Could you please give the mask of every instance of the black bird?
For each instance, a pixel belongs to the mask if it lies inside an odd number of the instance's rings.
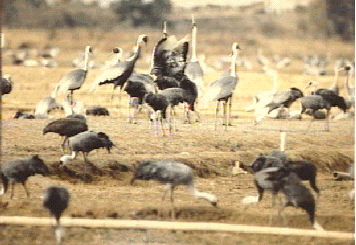
[[[36,118],[35,115],[29,114],[24,113],[24,112],[20,110],[16,112],[14,118],[17,119],[34,119]]]
[[[6,74],[2,77],[1,82],[1,91],[2,95],[9,94],[12,90],[12,88],[13,84],[12,86],[11,76],[8,74]]]
[[[60,164],[63,165],[76,158],[78,152],[83,152],[84,161],[85,165],[84,178],[85,180],[87,161],[88,163],[87,156],[91,151],[96,149],[105,148],[109,153],[114,144],[105,133],[101,132],[88,131],[84,131],[77,134],[77,135],[73,136],[68,139],[70,147],[72,151],[72,155],[66,155],[60,158]]]
[[[159,94],[155,94],[151,92],[149,92],[144,98],[145,103],[146,103],[153,109],[154,113],[151,117],[151,122],[152,120],[154,124],[159,121],[159,122],[161,126],[162,134],[165,135],[163,125],[163,120],[166,120],[166,114],[169,103],[166,97],[166,96]]]
[[[86,131],[88,130],[88,126],[83,120],[76,118],[60,118],[56,120],[47,124],[43,130],[43,135],[44,135],[49,132],[57,133],[58,134],[63,137],[64,137],[64,141],[61,145],[63,152],[64,152],[65,145],[69,137],[75,136],[76,135],[81,132]]]
[[[154,94],[155,90],[152,77],[148,75],[133,72],[131,76],[128,79],[123,88],[126,93],[130,96],[128,108],[129,112],[129,123],[134,122],[137,112],[142,109],[143,99],[146,94],[152,92]],[[134,113],[133,117],[131,117],[131,107],[136,107]],[[138,101],[134,102],[135,98]]]
[[[109,116],[109,112],[106,108],[99,106],[90,106],[92,107],[88,107],[85,112],[87,114],[85,115],[101,116]]]
[[[67,208],[69,203],[70,197],[70,195],[68,191],[65,187],[53,186],[49,186],[51,187],[46,188],[44,193],[43,200],[43,206],[55,217],[56,221],[56,226],[55,231],[57,242],[57,244],[60,244],[62,240],[63,234],[60,223],[60,218],[65,209]]]
[[[30,195],[26,187],[26,182],[29,177],[38,174],[45,176],[49,175],[49,170],[43,161],[37,154],[33,156],[28,158],[18,158],[10,161],[1,165],[0,177],[2,180],[3,185],[3,189],[1,195],[5,194],[7,192],[9,181],[11,185],[11,193],[10,198],[13,199],[14,190],[14,186],[16,182],[21,182],[26,192],[27,197],[28,199]]]
[[[136,170],[132,179],[130,180],[132,185],[136,179],[145,180],[155,180],[165,185],[166,186],[166,190],[163,195],[162,200],[163,201],[168,191],[170,191],[171,209],[171,216],[173,220],[175,218],[174,201],[173,194],[175,187],[179,185],[183,185],[187,186],[189,193],[197,198],[203,199],[209,202],[214,206],[217,206],[217,199],[215,195],[208,193],[198,191],[195,187],[194,181],[194,177],[193,173],[192,168],[184,164],[174,160],[148,160],[140,163]]]

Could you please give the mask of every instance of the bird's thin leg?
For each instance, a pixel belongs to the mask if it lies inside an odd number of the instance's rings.
[[[83,176],[84,182],[86,181],[86,177],[87,165],[87,158],[86,154],[88,153],[83,152],[84,164],[85,165],[84,168],[84,178]]]
[[[327,110],[326,115],[326,131],[329,131],[329,120],[330,110]]]
[[[15,185],[14,181],[11,180],[10,182],[11,186],[11,190],[10,199],[12,199],[14,195],[14,189]]]
[[[228,124],[228,126],[232,126],[232,124],[230,120],[231,120],[231,116],[232,104],[232,96],[229,100],[228,116],[227,126]]]
[[[285,202],[282,207],[278,210],[278,217],[280,217],[283,211],[287,205],[286,204]],[[284,212],[282,216],[283,218],[283,226],[287,226],[286,218],[284,214]]]
[[[65,135],[63,143],[62,142],[61,147],[62,149],[64,155],[65,153],[65,146],[68,140],[68,137],[66,136]]]
[[[159,212],[158,213],[158,217],[159,217],[163,214],[162,210],[163,212],[164,204],[163,206],[166,195],[171,188],[171,184],[166,184],[165,186],[165,190],[162,197],[161,202],[161,207]]]
[[[227,129],[227,101],[224,101],[223,104],[223,124],[226,131]]]
[[[171,219],[174,220],[175,220],[175,214],[174,199],[173,195],[174,191],[174,187],[172,184],[170,190],[171,198],[170,196],[171,206]]]
[[[162,135],[165,136],[165,133],[163,123],[162,113],[160,110],[159,121],[161,127]]]
[[[219,106],[219,102],[218,100],[216,104],[215,117],[215,130],[217,130],[217,122],[218,118]]]
[[[20,182],[22,183],[23,187],[25,190],[27,198],[31,197],[30,196],[30,195],[26,186],[26,182],[24,181]]]
[[[55,244],[59,245],[62,244],[63,235],[63,231],[59,221],[59,217],[58,220],[56,217],[56,224],[55,231],[56,241],[57,243]]]
[[[275,206],[276,202],[276,193],[272,193],[272,197],[271,210],[273,210]],[[273,211],[269,217],[269,223],[270,227],[272,225],[273,217]]]

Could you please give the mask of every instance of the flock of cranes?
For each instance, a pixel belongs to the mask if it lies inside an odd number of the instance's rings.
[[[230,67],[215,81],[204,87],[204,73],[196,55],[196,39],[197,27],[193,18],[192,27],[192,35],[191,60],[187,60],[189,45],[188,38],[178,40],[172,35],[168,35],[166,25],[163,26],[162,37],[156,44],[153,51],[150,74],[135,73],[135,64],[142,55],[143,45],[149,41],[145,33],[139,36],[134,47],[134,53],[127,59],[122,61],[122,48],[114,48],[112,51],[115,56],[108,66],[97,76],[92,85],[92,91],[105,84],[112,84],[114,90],[118,87],[130,96],[130,105],[135,99],[138,108],[146,104],[155,113],[151,115],[151,120],[160,125],[163,134],[165,134],[163,122],[168,119],[171,131],[174,126],[175,108],[180,103],[186,103],[185,114],[186,121],[190,123],[193,112],[197,123],[200,119],[198,108],[207,107],[210,102],[216,102],[215,117],[215,129],[217,129],[220,104],[223,103],[223,124],[226,128],[231,125],[231,111],[234,92],[240,82],[237,72],[237,59],[241,48],[237,42],[232,42]],[[65,94],[63,106],[69,110],[67,117],[56,119],[44,127],[43,134],[53,132],[65,138],[61,146],[64,155],[58,160],[63,165],[76,158],[78,153],[82,152],[84,159],[84,181],[86,176],[87,158],[90,152],[97,149],[104,148],[109,152],[115,145],[106,133],[90,131],[85,116],[75,113],[76,101],[73,96],[75,91],[80,89],[86,80],[92,48],[88,45],[85,49],[83,68],[76,69],[63,76],[50,96],[41,100],[36,108],[35,115],[46,115],[50,111],[61,106],[55,100],[58,94]],[[278,109],[288,109],[299,99],[301,106],[300,114],[307,112],[313,116],[317,110],[326,109],[326,129],[329,130],[329,112],[332,107],[337,107],[345,112],[350,106],[354,106],[355,88],[350,86],[351,66],[335,69],[335,79],[331,89],[317,89],[309,95],[305,95],[302,90],[294,87],[286,90],[278,91],[278,75],[276,70],[268,68],[269,62],[259,50],[258,60],[266,74],[273,77],[273,86],[271,90],[256,92],[253,97],[253,103],[246,110],[255,112],[255,124],[259,123],[271,112]],[[286,199],[279,213],[287,206],[299,207],[306,211],[314,228],[322,230],[321,226],[315,221],[316,202],[314,197],[301,181],[309,180],[313,189],[319,195],[319,190],[316,186],[316,167],[308,162],[292,163],[283,152],[264,156],[258,156],[249,167],[253,174],[258,194],[257,201],[261,201],[265,190],[271,191],[274,198],[281,191]],[[213,206],[217,206],[217,197],[213,194],[198,191],[195,187],[192,168],[178,161],[164,160],[148,160],[140,163],[131,180],[132,185],[136,179],[145,180],[155,180],[167,186],[161,201],[163,201],[170,190],[171,212],[172,219],[175,219],[174,197],[173,193],[176,186],[185,185],[194,197],[208,201]],[[29,198],[29,193],[25,184],[28,177],[37,174],[49,175],[49,170],[38,155],[28,158],[15,159],[1,166],[0,176],[3,184],[3,195],[7,190],[10,181],[12,189],[11,194],[12,199],[15,182],[21,182]],[[70,195],[67,188],[52,186],[45,190],[43,205],[55,216],[57,222],[55,230],[58,244],[62,241],[63,233],[60,226],[60,217],[69,204]],[[342,70],[347,71],[347,78],[345,82],[348,98],[340,97],[337,81],[338,72]],[[10,76],[4,76],[1,81],[1,91],[3,95],[10,93],[12,88]],[[291,61],[285,58],[281,62],[279,66],[287,66]],[[70,149],[70,155],[65,151],[66,143]],[[135,122],[135,116],[129,116],[130,122]],[[19,112],[18,117],[25,116]]]

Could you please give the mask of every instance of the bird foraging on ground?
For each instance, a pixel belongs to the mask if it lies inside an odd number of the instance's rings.
[[[162,197],[162,202],[163,202],[168,191],[170,191],[171,209],[171,218],[175,220],[175,216],[174,199],[173,194],[175,187],[179,185],[183,185],[187,186],[189,193],[199,199],[203,199],[209,202],[212,206],[217,207],[217,199],[215,195],[208,193],[198,191],[195,187],[194,181],[194,177],[193,173],[192,168],[184,164],[177,161],[171,160],[148,160],[140,163],[140,165],[138,166],[130,183],[133,184],[136,179],[145,180],[155,180],[166,186],[166,189]]]
[[[113,142],[110,139],[105,133],[101,132],[88,131],[84,131],[68,139],[70,147],[72,151],[72,155],[66,155],[60,158],[60,164],[63,165],[67,164],[70,161],[76,158],[78,151],[83,153],[85,167],[84,174],[84,181],[86,176],[86,169],[88,160],[87,159],[88,154],[93,150],[97,149],[104,148],[110,153],[110,149],[114,146]]]
[[[61,244],[64,234],[60,224],[60,218],[65,209],[67,208],[69,203],[70,195],[68,191],[65,187],[53,186],[49,186],[51,187],[46,188],[44,193],[43,200],[43,206],[55,217],[56,221],[55,233],[56,237],[57,244]]]
[[[49,170],[41,158],[37,154],[33,156],[28,158],[20,158],[14,159],[8,162],[1,165],[0,173],[0,177],[2,181],[3,188],[0,194],[1,196],[7,192],[9,181],[11,185],[11,193],[10,198],[13,198],[14,191],[14,187],[16,182],[21,182],[26,192],[27,198],[31,197],[26,187],[26,182],[29,177],[38,174],[45,176],[49,175]]]

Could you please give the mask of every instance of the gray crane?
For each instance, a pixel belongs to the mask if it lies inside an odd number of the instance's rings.
[[[57,244],[61,244],[62,240],[64,234],[60,224],[60,218],[65,209],[67,208],[69,203],[70,197],[70,195],[67,189],[67,188],[59,186],[50,186],[45,189],[43,197],[43,206],[47,209],[49,210],[50,214],[54,216],[56,221],[55,233],[56,237]]]
[[[63,143],[60,145],[64,153],[65,151],[65,145],[68,140],[68,138],[76,135],[81,132],[87,131],[88,130],[88,126],[85,121],[82,120],[77,118],[60,118],[47,124],[43,130],[43,135],[44,135],[49,132],[57,133],[58,134],[63,137],[64,137]]]
[[[307,213],[310,221],[314,229],[319,230],[324,230],[315,219],[315,211],[316,207],[315,200],[313,196],[308,189],[302,184],[300,179],[296,176],[298,175],[287,168],[281,167],[268,167],[254,174],[254,177],[257,188],[268,189],[272,189],[275,193],[281,191],[285,197],[285,201],[282,207],[278,212],[279,217],[285,207],[291,206],[304,209]]]
[[[147,43],[148,39],[147,35],[141,34],[138,38],[136,44],[134,54],[126,60],[122,62],[117,63],[117,64],[106,69],[95,79],[93,83],[92,88],[105,84],[114,84],[114,89],[119,86],[121,91],[124,85],[127,80],[131,75],[133,73],[136,61],[141,57],[142,49],[142,44]],[[112,51],[115,52],[115,49]]]
[[[197,29],[196,24],[194,18],[194,16],[192,16],[192,39],[191,58],[189,62],[187,62],[185,69],[185,74],[190,80],[196,84],[198,91],[198,97],[199,99],[202,95],[204,90],[204,73],[199,61],[198,61],[196,53],[196,39]]]
[[[12,86],[11,76],[10,74],[6,74],[2,77],[1,82],[1,91],[0,91],[2,95],[9,94],[12,90],[13,84]]]
[[[109,152],[114,145],[110,138],[104,133],[102,132],[86,131],[83,132],[77,134],[77,135],[73,136],[68,139],[70,147],[71,147],[72,153],[71,155],[65,155],[60,158],[60,164],[63,165],[67,164],[70,161],[76,158],[78,152],[82,152],[83,154],[85,167],[84,172],[84,181],[86,177],[86,170],[88,159],[87,161],[87,156],[91,151],[96,149],[105,148]]]
[[[257,172],[265,168],[272,167],[282,167],[289,168],[292,172],[296,173],[298,177],[302,180],[308,180],[311,186],[317,195],[318,198],[320,191],[316,185],[317,169],[314,164],[304,160],[290,160],[284,151],[273,151],[266,156],[260,155],[254,159],[251,165],[247,166],[254,172]],[[276,158],[280,161],[274,159]]]
[[[203,199],[209,202],[212,206],[217,207],[217,199],[215,195],[208,193],[198,191],[195,187],[194,180],[194,175],[191,167],[187,166],[187,165],[174,160],[148,160],[142,162],[137,168],[131,181],[132,185],[136,179],[145,180],[155,180],[165,185],[166,189],[162,197],[162,202],[163,202],[168,191],[170,191],[171,211],[171,218],[175,219],[174,199],[173,195],[175,187],[179,185],[183,185],[187,186],[189,193],[199,199]]]
[[[2,195],[6,193],[8,189],[9,181],[11,185],[11,193],[10,197],[12,200],[14,193],[14,187],[16,182],[21,182],[25,190],[28,199],[30,195],[26,186],[26,182],[29,177],[38,174],[45,176],[49,175],[49,170],[41,158],[37,154],[33,156],[26,158],[19,158],[11,160],[1,165],[0,173],[0,177],[2,181],[3,187],[2,191],[0,195]]]
[[[67,95],[68,99],[71,104],[73,103],[73,92],[76,90],[80,89],[83,84],[85,81],[87,74],[88,70],[89,54],[92,53],[92,49],[90,46],[86,46],[85,49],[85,54],[84,67],[82,68],[73,70],[65,75],[60,81],[57,86],[58,86],[58,93],[62,94],[66,93],[70,90],[70,94]]]
[[[201,100],[201,104],[206,108],[209,102],[213,101],[217,101],[215,113],[215,129],[217,129],[217,118],[219,110],[219,106],[220,102],[223,102],[223,109],[224,125],[226,126],[231,125],[230,120],[231,115],[232,99],[233,94],[236,87],[239,81],[239,77],[236,74],[236,59],[238,54],[239,46],[235,41],[232,45],[232,53],[230,73],[228,76],[224,76],[217,80],[211,83],[208,87],[206,92],[203,96]]]

